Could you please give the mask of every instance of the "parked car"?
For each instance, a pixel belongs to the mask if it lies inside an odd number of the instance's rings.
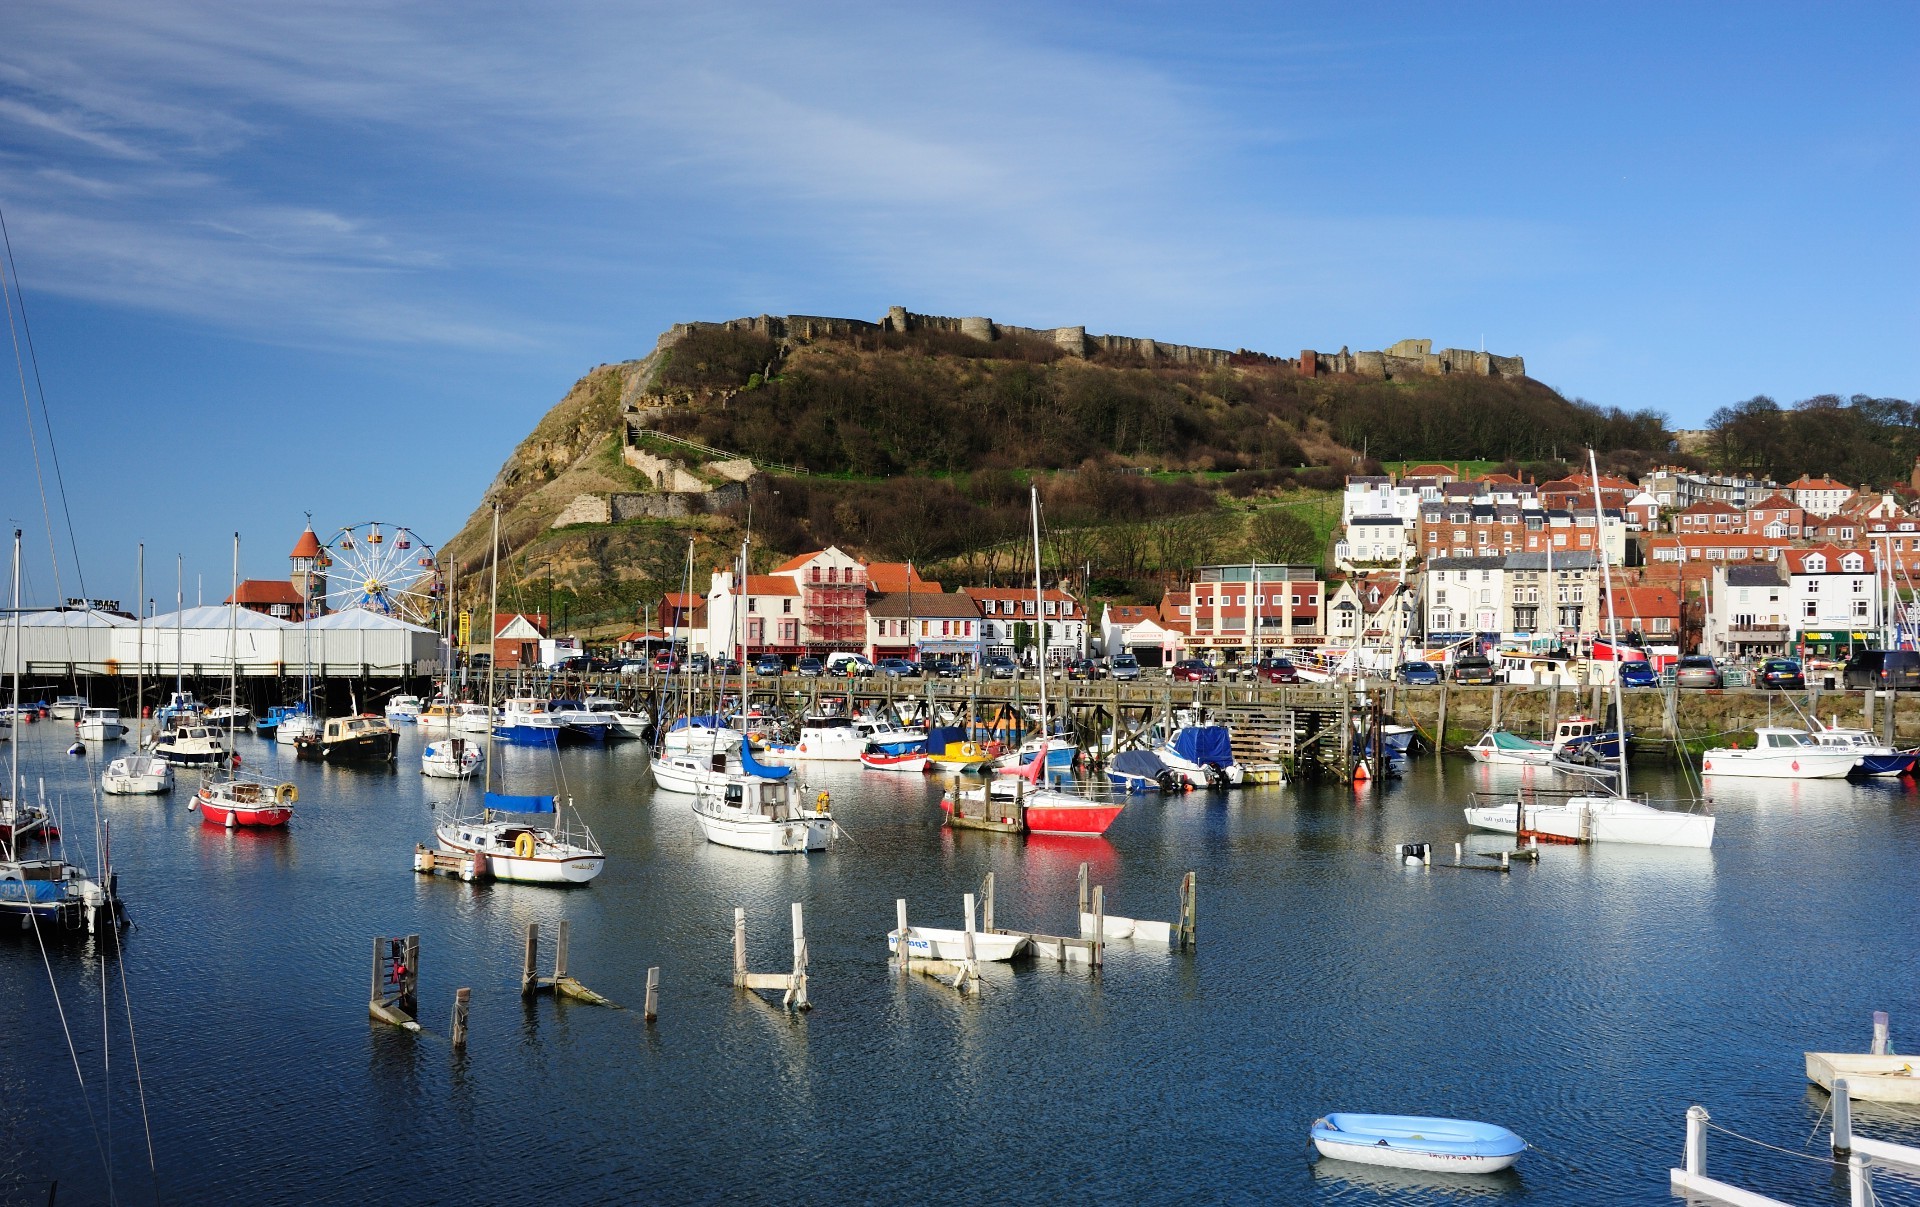
[[[736,660],[730,657],[721,657],[712,660],[710,666],[711,673],[720,677],[737,676],[741,670],[741,664]]]
[[[1801,664],[1796,660],[1780,658],[1766,660],[1760,667],[1755,678],[1756,685],[1763,688],[1783,690],[1804,690],[1806,684]]]
[[[909,659],[897,657],[881,659],[877,668],[880,674],[890,678],[919,677],[922,673],[922,668]]]
[[[675,652],[671,650],[661,650],[654,655],[652,666],[655,671],[669,673],[677,671],[680,667],[680,662]]]
[[[804,656],[797,660],[794,670],[797,674],[804,677],[821,677],[824,672],[824,666],[819,658],[812,656]]]
[[[650,660],[643,657],[630,657],[619,660],[614,666],[615,673],[623,675],[641,674],[646,672],[651,666]]]
[[[1136,656],[1130,653],[1116,653],[1108,657],[1108,670],[1111,678],[1117,681],[1137,681],[1141,675],[1141,669]]]
[[[986,659],[982,665],[982,672],[985,677],[997,679],[1015,679],[1021,676],[1021,667],[1008,655],[994,655]]]
[[[711,670],[711,659],[706,653],[693,653],[687,660],[686,668],[689,673],[697,675],[708,675]]]
[[[1689,655],[1680,659],[1676,671],[1676,685],[1683,688],[1721,688],[1722,676],[1712,657],[1707,655]]]
[[[1210,664],[1198,659],[1187,659],[1176,663],[1172,669],[1171,676],[1175,681],[1196,682],[1218,682],[1218,673]]]
[[[1843,672],[1844,687],[1902,690],[1920,690],[1920,652],[1905,650],[1861,650],[1855,652],[1846,663]]]
[[[1659,677],[1647,660],[1634,660],[1621,663],[1618,672],[1621,688],[1657,688],[1659,684]]]
[[[1408,685],[1439,685],[1444,681],[1439,668],[1427,661],[1409,661],[1402,664],[1396,668],[1395,677],[1398,682]]]
[[[946,657],[937,657],[924,662],[924,673],[940,678],[959,678],[964,676],[966,669],[964,664],[954,659]]]
[[[866,656],[859,653],[842,651],[831,654],[826,661],[825,666],[826,673],[833,676],[856,677],[865,677],[875,674],[875,666]]]
[[[776,677],[785,673],[785,662],[780,656],[771,654],[763,654],[755,657],[753,664],[753,670],[756,675],[767,677]]]
[[[1094,681],[1105,677],[1105,668],[1097,659],[1083,658],[1070,661],[1065,668],[1065,677],[1070,680]]]
[[[1262,658],[1254,670],[1254,679],[1259,682],[1282,684],[1295,684],[1300,682],[1298,671],[1288,658],[1276,656]]]
[[[1467,654],[1456,658],[1452,670],[1452,677],[1455,682],[1490,684],[1498,682],[1498,677],[1492,660],[1483,654]]]

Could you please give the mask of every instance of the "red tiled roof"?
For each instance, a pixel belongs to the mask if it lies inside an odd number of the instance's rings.
[[[1805,562],[1808,557],[1815,555],[1823,556],[1826,560],[1824,573],[1871,573],[1874,569],[1874,557],[1872,553],[1848,549],[1830,543],[1808,548],[1786,550],[1783,556],[1792,574],[1809,573],[1805,568]],[[1863,571],[1842,571],[1840,561],[1850,553],[1858,554],[1863,560]]]
[[[677,592],[669,592],[664,597],[664,601],[668,606],[681,609],[701,606],[705,601],[705,597],[693,593]]]
[[[1132,624],[1147,620],[1159,621],[1159,609],[1153,605],[1112,605],[1108,610],[1108,615],[1115,623]]]
[[[298,606],[305,602],[289,580],[243,580],[235,591],[224,600],[224,604],[257,605],[273,605],[280,604]]]
[[[315,534],[309,525],[301,535],[289,556],[293,558],[314,558],[320,554],[321,547]]]
[[[1694,503],[1677,514],[1686,515],[1709,514],[1728,514],[1737,515],[1742,513],[1730,504],[1720,500],[1712,499],[1707,499]]]
[[[1801,478],[1789,484],[1786,489],[1795,491],[1804,490],[1848,490],[1852,489],[1843,484],[1827,478],[1813,478],[1803,475]]]
[[[774,569],[773,573],[779,574],[799,569],[820,555],[821,549],[794,556]]]
[[[868,586],[877,593],[905,592],[910,577],[915,594],[924,589],[930,593],[943,591],[941,584],[924,580],[917,569],[906,563],[888,562],[878,562],[867,565]]]
[[[1798,509],[1799,505],[1786,495],[1776,492],[1757,502],[1749,505],[1748,511],[1761,510],[1781,510]]]
[[[754,575],[750,574],[746,578],[747,593],[756,596],[796,596],[800,594],[799,588],[792,578],[780,574]],[[736,582],[731,593],[735,595],[740,594],[739,586]]]

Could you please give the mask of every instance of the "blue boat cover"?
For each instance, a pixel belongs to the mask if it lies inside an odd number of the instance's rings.
[[[670,731],[677,731],[689,727],[709,729],[717,729],[726,727],[726,719],[716,714],[693,717],[682,717],[675,720],[670,727]]]
[[[1117,754],[1109,765],[1109,772],[1114,775],[1140,777],[1157,783],[1159,776],[1168,769],[1166,765],[1154,752],[1141,750],[1128,750]]]
[[[900,756],[927,752],[927,742],[920,739],[886,742],[871,742],[868,749],[887,756]]]
[[[1171,744],[1174,751],[1182,757],[1199,764],[1214,764],[1224,768],[1234,764],[1229,731],[1225,726],[1195,726],[1177,730]]]
[[[552,795],[515,795],[487,792],[484,797],[485,807],[489,810],[524,814],[556,812],[556,798]]]
[[[935,754],[944,753],[949,746],[966,741],[965,730],[960,727],[935,727],[929,729],[926,744],[928,751]]]
[[[781,780],[791,775],[793,769],[786,767],[771,768],[760,764],[753,758],[749,741],[743,737],[740,748],[740,758],[743,771],[747,775],[770,780]]]

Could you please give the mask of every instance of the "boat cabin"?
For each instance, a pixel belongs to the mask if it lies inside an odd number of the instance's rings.
[[[767,780],[748,778],[743,780],[729,780],[724,791],[724,801],[728,808],[757,814],[774,821],[794,820],[795,812],[791,806],[791,796],[788,784],[783,780]]]
[[[83,722],[106,722],[119,723],[120,715],[118,708],[104,707],[88,707],[84,710],[82,718]]]
[[[333,741],[385,731],[390,728],[382,718],[367,715],[329,719],[325,727],[325,740]]]
[[[1496,653],[1496,670],[1500,679],[1509,685],[1583,685],[1583,679],[1574,673],[1572,659],[1562,656],[1512,650],[1501,650]]]
[[[1795,749],[1819,745],[1807,734],[1800,731],[1775,727],[1756,728],[1757,748],[1762,749]]]

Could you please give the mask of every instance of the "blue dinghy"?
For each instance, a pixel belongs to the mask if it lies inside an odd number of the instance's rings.
[[[1178,779],[1156,753],[1140,750],[1130,750],[1116,754],[1106,770],[1109,780],[1117,789],[1130,793],[1142,793],[1172,790]]]
[[[1511,1167],[1527,1147],[1525,1141],[1506,1128],[1483,1122],[1442,1118],[1336,1113],[1315,1121],[1309,1135],[1322,1157],[1411,1170],[1474,1173],[1494,1173]]]

